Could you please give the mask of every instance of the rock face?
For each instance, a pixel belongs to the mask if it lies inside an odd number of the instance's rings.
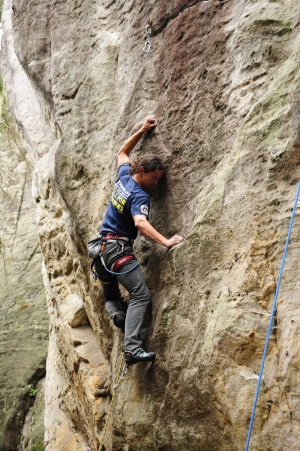
[[[13,14],[8,0],[3,13],[4,33],[2,69],[13,112],[34,166],[33,188],[50,320],[50,336],[46,386],[46,451],[97,450],[102,436],[121,359],[122,337],[107,318],[98,284],[93,283],[84,244],[98,233],[116,173],[116,154],[120,145],[150,113],[156,116],[160,125],[136,148],[136,153],[157,153],[167,164],[167,179],[152,197],[151,222],[166,237],[178,232],[186,237],[183,244],[170,251],[139,237],[135,245],[153,300],[145,346],[159,354],[153,366],[138,365],[130,370],[118,388],[104,442],[106,450],[158,451],[197,450],[240,451],[244,448],[274,292],[300,170],[299,71],[299,2],[295,0],[224,0],[160,2],[124,1],[19,1]],[[299,430],[299,282],[300,266],[297,246],[300,233],[299,215],[297,211],[264,373],[251,442],[251,451],[297,449]],[[152,18],[151,52],[143,53],[145,25]]]
[[[41,268],[42,259],[38,241],[35,219],[34,204],[31,193],[32,177],[32,167],[18,133],[1,94],[0,151],[0,191],[1,213],[0,242],[0,278],[1,282],[0,303],[1,308],[0,324],[1,328],[0,377],[1,390],[0,397],[1,410],[0,417],[0,450],[15,451],[20,443],[23,424],[27,425],[25,434],[22,441],[22,450],[30,450],[39,443],[43,443],[44,429],[44,399],[43,380],[45,376],[48,341],[48,320]],[[30,397],[31,389],[35,395]]]

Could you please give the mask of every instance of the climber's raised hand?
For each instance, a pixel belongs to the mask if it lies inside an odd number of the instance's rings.
[[[151,130],[155,127],[156,127],[157,123],[156,119],[153,117],[148,117],[144,123],[141,129],[141,130],[143,133]]]
[[[142,137],[144,133],[149,131],[153,129],[157,124],[157,123],[154,117],[148,117],[141,128],[133,135],[128,139],[125,142],[120,149],[118,153],[118,167],[122,164],[126,163],[130,163],[129,153],[130,155],[130,153],[138,142]]]

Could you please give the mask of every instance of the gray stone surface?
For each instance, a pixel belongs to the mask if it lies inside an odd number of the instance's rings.
[[[35,221],[35,209],[31,194],[32,168],[23,144],[20,139],[13,120],[8,111],[7,100],[2,105],[0,128],[0,193],[1,215],[0,238],[0,280],[1,284],[0,297],[0,383],[1,387],[0,400],[0,450],[16,451],[20,442],[21,432],[30,404],[29,390],[36,387],[39,381],[45,374],[48,339],[48,319],[41,267],[42,260]],[[43,416],[44,408],[43,391],[37,395],[41,401],[41,407],[34,424],[35,438],[43,443],[44,427]],[[35,411],[37,406],[32,406],[31,411]],[[30,449],[25,446],[24,450]]]
[[[152,198],[151,223],[167,237],[178,232],[186,237],[184,244],[168,251],[139,237],[135,246],[152,295],[152,318],[144,347],[156,350],[158,356],[153,366],[136,365],[119,386],[105,440],[105,449],[116,451],[158,451],[197,450],[240,451],[244,449],[262,352],[296,186],[300,174],[299,139],[299,1],[212,0],[206,1],[187,0],[151,2],[121,0],[96,2],[67,0],[19,1],[15,15],[11,16],[11,1],[5,3],[2,65],[13,111],[33,162],[33,196],[36,203],[38,231],[44,264],[43,270],[50,320],[50,337],[46,384],[46,451],[98,449],[120,363],[122,337],[107,318],[98,286],[92,283],[84,244],[97,234],[116,174],[115,158],[120,145],[150,113],[157,117],[160,125],[136,147],[136,154],[155,152],[167,162],[167,179]],[[299,438],[299,275],[300,271],[298,242],[300,231],[298,209],[277,309],[276,326],[272,334],[256,416],[250,451],[297,449]],[[69,300],[81,300],[89,322],[84,325],[85,315],[71,327],[73,315]],[[150,17],[153,21],[150,54],[143,53],[145,25]],[[34,121],[27,112],[30,103],[34,106]],[[17,80],[11,74],[22,76],[22,90]]]

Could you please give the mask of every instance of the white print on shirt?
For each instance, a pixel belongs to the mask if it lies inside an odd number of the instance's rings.
[[[124,210],[124,206],[127,200],[131,193],[128,192],[123,185],[120,180],[116,182],[114,190],[112,194],[111,201],[113,206],[122,214]]]
[[[141,212],[146,215],[148,215],[148,206],[146,205],[142,205],[141,208]]]

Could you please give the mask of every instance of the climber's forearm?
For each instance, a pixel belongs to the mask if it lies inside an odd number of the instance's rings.
[[[118,167],[122,164],[126,163],[130,163],[129,155],[139,141],[142,137],[144,133],[153,129],[157,124],[155,119],[153,118],[147,118],[147,119],[143,125],[140,130],[139,130],[129,138],[125,141],[125,142],[121,147],[118,153]]]
[[[136,228],[139,230],[142,235],[157,243],[169,248],[183,241],[183,237],[176,235],[169,239],[166,238],[157,231],[147,220],[146,216],[142,215],[137,215],[133,217],[135,224]]]
[[[130,162],[129,155],[143,135],[144,131],[141,129],[133,135],[125,141],[125,142],[120,149],[118,153],[118,166],[126,162]]]
[[[137,215],[133,217],[135,224],[136,228],[139,230],[142,235],[157,243],[167,247],[167,239],[157,231],[156,230],[147,220],[146,216],[142,215]]]

